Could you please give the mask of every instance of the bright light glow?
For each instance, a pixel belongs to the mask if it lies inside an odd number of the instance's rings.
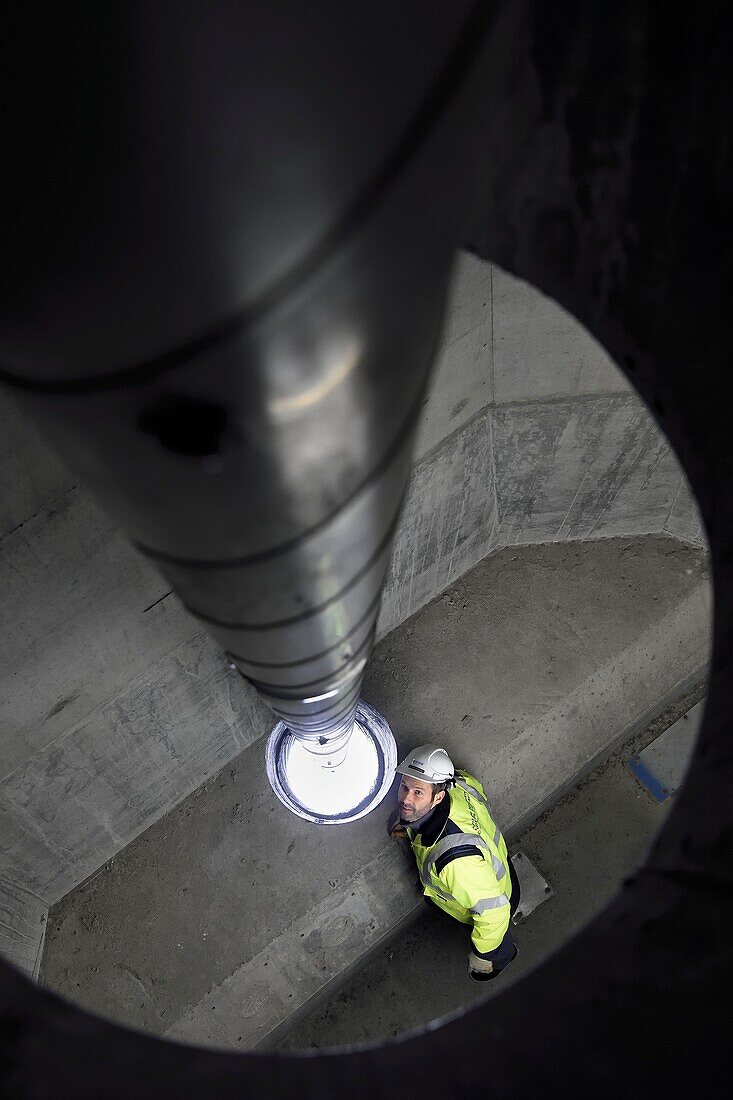
[[[268,403],[268,410],[273,417],[280,420],[290,419],[325,400],[352,372],[358,363],[361,355],[361,346],[354,339],[335,345],[321,356],[322,374],[317,380],[307,387],[296,392],[272,397]],[[285,383],[296,379],[299,385],[303,372],[301,358],[297,356],[288,361],[281,363],[276,377],[282,377]]]
[[[325,750],[329,744],[311,743],[309,751],[306,743],[295,736],[282,721],[278,722],[267,741],[265,759],[267,775],[277,798],[295,815],[320,825],[334,826],[348,824],[368,814],[380,804],[391,788],[397,763],[397,748],[393,734],[385,718],[364,700],[359,700],[356,710],[356,720],[345,754],[341,756],[343,739],[334,739],[335,754],[331,758]]]
[[[379,777],[379,759],[374,741],[357,721],[352,732],[346,754],[342,762],[336,767],[326,767],[322,758],[308,751],[301,742],[291,735],[282,749],[281,766],[291,792],[301,805],[320,816],[331,817],[346,813],[358,806],[373,792]]]
[[[308,704],[322,701],[336,696],[339,692],[344,690],[345,685],[359,675],[365,666],[367,658],[364,657],[355,665],[350,670],[348,674],[342,678],[338,686],[320,695],[306,698],[302,701]]]

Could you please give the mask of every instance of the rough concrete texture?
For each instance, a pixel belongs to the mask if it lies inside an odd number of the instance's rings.
[[[76,487],[76,480],[50,449],[43,443],[34,429],[16,408],[4,396],[0,396],[0,540]]]
[[[48,907],[44,900],[22,886],[9,881],[1,881],[0,886],[0,949],[3,955],[24,972],[35,977],[39,972],[48,914]]]
[[[266,731],[270,721],[263,707],[167,589],[165,582],[144,562],[2,397],[0,432],[0,638],[0,885],[4,884],[9,928],[36,926],[36,914],[21,899],[53,903]],[[673,454],[627,383],[595,341],[567,314],[527,285],[468,255],[458,257],[443,340],[418,433],[415,468],[395,543],[377,633],[382,638],[502,543],[667,531],[702,546],[699,518]],[[19,957],[20,941],[12,931],[2,942]]]
[[[416,465],[396,538],[378,625],[380,639],[497,547],[525,543],[667,532],[699,546],[706,545],[700,517],[678,461],[649,412],[598,343],[566,312],[524,282],[465,254],[457,261],[445,331],[415,449]]]
[[[609,902],[622,880],[640,865],[651,841],[663,823],[672,803],[658,804],[634,778],[627,764],[630,755],[649,743],[700,698],[706,689],[703,681],[684,694],[531,826],[513,839],[510,849],[524,851],[550,884],[554,895],[511,931],[521,953],[503,975],[487,986],[472,982],[467,973],[468,931],[426,907],[412,925],[378,954],[353,980],[281,1036],[276,1046],[283,1050],[333,1047],[382,1041],[499,994],[527,974],[591,920]]]
[[[240,1048],[271,1040],[292,1016],[359,965],[415,913],[414,871],[386,834],[387,806],[349,826],[323,829],[291,816],[266,784],[261,740],[139,837],[104,868],[51,909],[41,980],[100,1013],[175,1038]],[[390,719],[402,752],[427,739],[445,744],[459,762],[487,779],[496,813],[509,835],[534,817],[609,751],[617,739],[645,724],[663,704],[702,676],[709,652],[710,594],[705,552],[664,537],[509,548],[491,556],[377,646],[365,677],[364,696]]]
[[[415,468],[394,543],[390,567],[385,584],[377,627],[377,639],[383,637],[497,547],[498,520],[494,484],[494,462],[491,443],[491,423],[488,413],[482,413],[433,452],[430,457]]]
[[[642,533],[664,531],[684,477],[674,455],[642,404],[632,395],[613,396],[502,407],[493,411],[497,501],[500,518],[498,541],[503,544],[592,538],[631,532]]]
[[[459,253],[454,269],[440,349],[434,365],[421,419],[417,429],[414,456],[417,463],[450,435],[469,422],[474,416],[493,403],[494,395],[492,291],[495,268],[472,256]]]
[[[75,741],[84,740],[80,725],[105,725],[98,709],[116,698],[121,710],[141,676],[148,684],[167,678],[162,666],[172,653],[185,662],[184,649],[197,651],[191,661],[200,662],[199,651],[207,649],[200,626],[170,595],[163,581],[129,545],[87,497],[69,493],[42,517],[36,517],[2,542],[3,571],[0,580],[0,599],[9,624],[15,625],[0,637],[0,718],[4,731],[2,758],[7,773],[59,743],[73,729]],[[234,725],[245,724],[249,716],[245,688],[233,701]],[[232,747],[236,752],[244,746],[235,739]]]
[[[555,398],[617,393],[627,394],[633,391],[625,377],[595,340],[564,310],[549,298],[536,292],[534,287],[493,266],[492,296],[493,308],[492,342],[494,369],[494,403],[499,405],[541,401]]]

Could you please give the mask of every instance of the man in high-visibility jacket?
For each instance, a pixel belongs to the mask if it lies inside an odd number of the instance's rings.
[[[399,814],[391,829],[392,837],[406,836],[410,840],[425,896],[459,922],[472,926],[469,974],[474,980],[485,981],[495,977],[516,957],[517,949],[509,930],[510,919],[519,904],[519,884],[502,835],[493,819],[483,786],[475,777],[455,768],[446,750],[428,743],[413,750],[395,769],[402,777],[397,797]]]

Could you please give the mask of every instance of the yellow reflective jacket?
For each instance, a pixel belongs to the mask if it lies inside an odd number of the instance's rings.
[[[472,940],[475,951],[485,954],[498,948],[509,926],[511,887],[507,849],[503,836],[493,820],[483,786],[476,778],[465,772],[456,770],[456,784],[446,793],[450,801],[446,820],[437,838],[427,845],[420,830],[407,829],[425,894],[447,913],[463,923],[473,925]]]

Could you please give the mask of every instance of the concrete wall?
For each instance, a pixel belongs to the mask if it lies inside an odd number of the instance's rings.
[[[27,969],[33,970],[46,909],[268,729],[269,714],[153,572],[2,396],[0,400],[0,887],[0,947]],[[441,352],[419,430],[417,462],[395,545],[379,623],[381,638],[497,547],[507,544],[665,531],[702,546],[700,522],[676,459],[623,377],[575,321],[525,284],[470,256],[459,256]]]
[[[626,379],[593,338],[567,313],[527,284],[469,255],[461,255],[457,262],[447,326],[417,440],[415,469],[385,588],[378,637],[382,637],[493,550],[503,545],[665,532],[701,547],[706,544],[697,508],[680,465],[655,422]]]

